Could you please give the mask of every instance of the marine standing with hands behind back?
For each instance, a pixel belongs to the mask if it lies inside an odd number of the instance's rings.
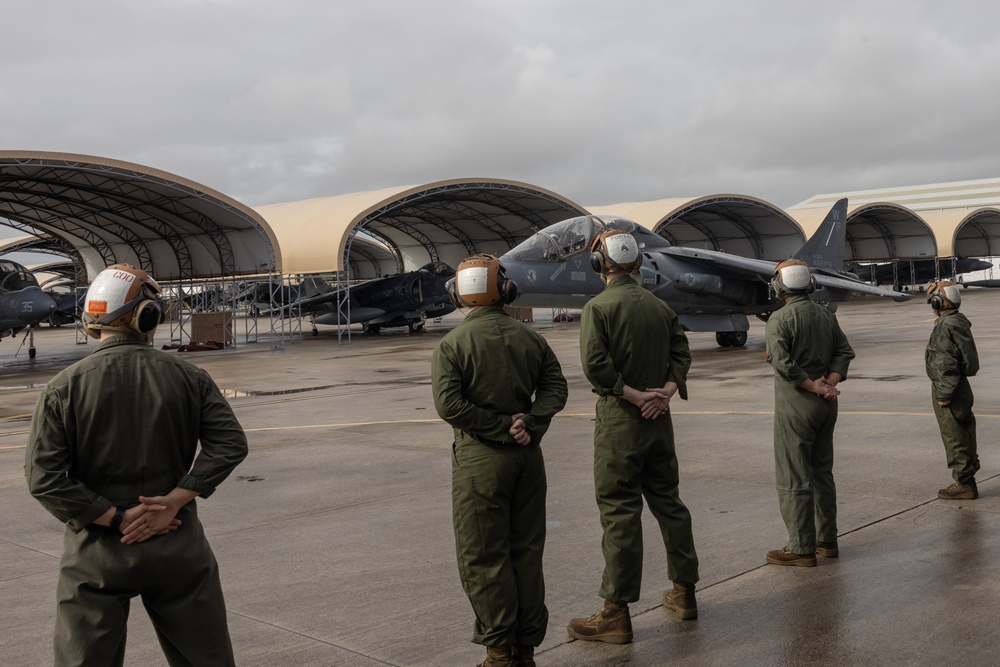
[[[633,636],[628,604],[639,600],[643,559],[642,521],[643,497],[658,523],[667,555],[668,577],[675,584],[663,594],[663,605],[682,619],[696,619],[695,585],[699,577],[690,513],[678,495],[679,476],[669,404],[675,394],[686,400],[686,376],[691,363],[689,344],[674,312],[629,275],[640,268],[643,259],[633,235],[620,229],[601,232],[592,242],[591,267],[600,274],[607,287],[585,305],[581,319],[580,344],[583,369],[597,396],[594,444],[595,493],[603,530],[602,547],[605,567],[599,593],[604,600],[603,610],[589,617],[572,619],[567,628],[571,638],[612,643],[629,643]]]
[[[141,595],[169,665],[234,665],[234,660],[217,563],[197,515],[194,497],[207,498],[248,454],[247,440],[229,404],[205,371],[148,345],[160,321],[159,286],[144,271],[125,265],[113,265],[97,275],[86,294],[82,319],[85,332],[102,340],[95,352],[59,373],[46,385],[37,402],[26,451],[25,472],[30,493],[66,527],[57,590],[55,666],[123,665],[130,600]]]
[[[816,566],[816,552],[827,557],[838,557],[836,491],[833,473],[833,436],[838,414],[839,382],[846,379],[849,365],[855,355],[834,314],[808,296],[816,287],[809,268],[802,260],[791,259],[777,264],[771,287],[784,304],[768,318],[766,328],[766,358],[774,370],[774,448],[777,491],[780,511],[788,532],[786,547],[766,553],[766,562],[777,565]]]
[[[461,262],[448,288],[455,306],[472,308],[462,323],[442,338],[432,355],[432,387],[437,414],[455,429],[452,450],[452,505],[457,557],[461,582],[476,615],[472,642],[487,646],[487,657],[480,667],[534,667],[533,653],[546,634],[548,612],[545,605],[542,561],[546,530],[546,476],[540,443],[554,415],[564,408],[569,391],[558,360],[543,337],[507,314],[502,307],[516,299],[516,285],[506,277],[502,263],[492,255],[476,255]]]
[[[961,294],[958,287],[947,281],[934,283],[928,289],[928,301],[937,317],[925,351],[926,372],[931,382],[933,407],[944,446],[948,466],[952,472],[954,483],[938,492],[939,499],[977,499],[978,493],[975,478],[980,466],[977,450],[976,420],[972,411],[974,396],[968,379],[979,371],[979,359],[969,320],[960,310]]]

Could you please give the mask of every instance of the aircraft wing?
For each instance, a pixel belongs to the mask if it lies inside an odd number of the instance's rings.
[[[713,251],[674,246],[661,250],[666,254],[681,258],[692,263],[699,263],[711,268],[715,272],[722,273],[741,278],[756,277],[766,282],[773,277],[776,262],[754,259]],[[812,272],[818,286],[891,298],[898,302],[909,300],[912,295],[870,285],[859,280],[828,270],[818,270],[813,267]]]
[[[760,260],[714,251],[678,246],[672,246],[659,250],[664,254],[680,258],[689,263],[701,264],[715,273],[723,273],[731,277],[745,279],[757,277],[766,282],[770,280],[773,276],[776,263],[764,260]]]
[[[337,301],[338,296],[347,296],[348,288],[337,289],[332,287],[329,291],[309,296],[304,296],[289,304],[291,306],[297,306],[307,312],[315,307]],[[352,291],[357,294],[360,287],[355,287]]]
[[[888,297],[897,302],[901,302],[906,301],[912,298],[912,294],[894,291],[875,286],[847,277],[838,277],[814,271],[813,274],[816,280],[818,286],[827,288],[844,290],[884,297]]]

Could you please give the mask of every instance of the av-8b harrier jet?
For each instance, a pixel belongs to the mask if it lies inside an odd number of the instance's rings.
[[[454,275],[454,270],[447,265],[430,263],[415,271],[387,276],[338,289],[317,278],[307,278],[298,285],[288,288],[284,296],[288,304],[268,311],[285,317],[297,310],[312,319],[312,334],[317,335],[316,324],[333,325],[348,323],[360,323],[367,335],[377,335],[383,328],[406,327],[412,332],[420,331],[427,320],[443,316],[455,310],[446,289],[446,284]],[[249,289],[258,304],[268,305],[268,285],[262,284]]]
[[[501,257],[507,274],[518,286],[516,305],[527,307],[580,308],[605,287],[590,263],[590,249],[593,238],[607,229],[623,229],[634,235],[643,254],[639,280],[644,287],[666,302],[676,312],[683,328],[696,332],[714,331],[719,345],[739,347],[745,345],[749,328],[748,314],[766,318],[782,304],[770,294],[769,284],[777,263],[718,252],[671,245],[667,240],[630,220],[611,216],[582,216],[548,226]],[[855,292],[889,297],[896,301],[909,299],[910,295],[869,285],[843,270],[847,200],[843,199],[836,203],[819,228],[794,256],[810,265],[817,287],[811,298],[827,303],[831,310]]]
[[[56,310],[57,304],[52,298],[43,292],[33,274],[20,264],[7,260],[0,260],[0,338],[12,336],[27,327],[32,327],[45,320]],[[34,359],[36,352],[34,345],[33,329],[29,329],[29,357]]]

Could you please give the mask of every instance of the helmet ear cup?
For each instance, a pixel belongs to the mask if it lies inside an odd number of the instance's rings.
[[[139,334],[145,335],[151,332],[160,324],[162,317],[162,309],[160,305],[157,301],[151,299],[147,299],[142,301],[137,305],[129,326]]]
[[[602,272],[605,264],[605,256],[603,252],[599,250],[595,250],[590,255],[590,264],[593,271],[600,273]]]
[[[500,292],[502,300],[504,304],[509,304],[516,300],[518,293],[518,291],[516,283],[501,273],[500,276]]]
[[[467,306],[462,300],[456,289],[456,279],[452,278],[446,282],[446,289],[452,304],[459,308],[463,308]]]

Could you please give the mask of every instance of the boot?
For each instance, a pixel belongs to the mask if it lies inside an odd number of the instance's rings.
[[[782,565],[808,567],[814,567],[817,563],[815,553],[809,554],[799,554],[789,551],[785,548],[780,549],[767,552],[766,557],[766,562],[771,564]]]
[[[511,646],[501,646],[499,647],[487,647],[487,657],[485,661],[477,667],[515,667],[516,663],[512,655],[513,651]]]
[[[680,620],[691,620],[697,618],[697,607],[695,595],[695,585],[678,582],[674,582],[673,588],[665,591],[663,595],[663,607],[674,612]]]
[[[536,664],[533,658],[534,651],[534,647],[529,645],[516,645],[513,650],[512,656],[514,660],[512,664],[516,667],[536,667]]]
[[[576,618],[571,620],[568,626],[568,632],[569,636],[576,639],[592,641],[599,641],[616,644],[622,644],[631,642],[633,638],[632,626],[627,603],[617,603],[606,600],[601,611],[588,618]]]
[[[978,496],[978,489],[974,478],[970,478],[967,482],[963,483],[956,482],[944,489],[938,490],[938,498],[947,500],[970,499],[976,499]]]
[[[837,542],[828,542],[816,541],[816,554],[829,558],[837,558],[839,555],[839,550]]]

